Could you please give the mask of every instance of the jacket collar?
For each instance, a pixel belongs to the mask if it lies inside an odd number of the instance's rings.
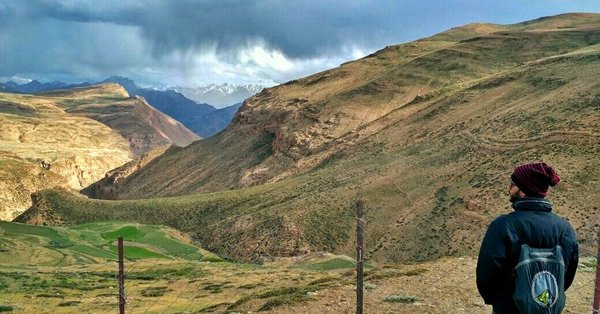
[[[537,211],[550,212],[552,209],[552,203],[548,199],[544,198],[531,197],[527,197],[516,201],[512,204],[513,209],[519,211],[519,210],[526,211]]]

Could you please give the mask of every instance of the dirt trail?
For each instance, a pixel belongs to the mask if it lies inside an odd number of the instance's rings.
[[[468,132],[463,132],[463,135],[468,139],[476,143],[483,148],[494,151],[502,151],[519,147],[530,148],[541,145],[551,143],[558,143],[581,144],[595,145],[600,144],[600,134],[596,134],[591,132],[577,131],[553,131],[549,132],[545,132],[538,136],[518,139],[501,139],[490,137],[486,138],[476,136]]]

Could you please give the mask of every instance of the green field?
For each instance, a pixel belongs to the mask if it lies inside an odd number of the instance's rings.
[[[117,259],[117,239],[120,235],[125,241],[124,256],[126,260],[153,259],[151,258],[193,260],[202,261],[206,260],[215,261],[220,260],[216,255],[190,244],[190,240],[184,237],[178,239],[172,235],[178,232],[166,227],[116,222],[89,223],[70,227],[48,227],[6,222],[0,222],[0,232],[3,236],[0,240],[0,264],[12,264],[16,262],[33,265],[70,265],[84,263],[94,263],[104,261],[113,261]]]
[[[310,300],[308,293],[349,283],[350,277],[340,274],[339,270],[353,268],[354,264],[346,258],[330,257],[306,261],[299,264],[273,263],[267,265],[245,264],[228,262],[209,252],[190,243],[188,238],[172,229],[161,226],[116,222],[89,223],[67,227],[46,227],[7,222],[0,222],[0,311],[23,313],[74,313],[88,311],[100,313],[117,311],[117,237],[124,237],[125,272],[125,290],[128,302],[127,311],[135,313],[182,313],[268,310],[283,305],[291,305]],[[339,271],[334,274],[327,273],[331,269]]]

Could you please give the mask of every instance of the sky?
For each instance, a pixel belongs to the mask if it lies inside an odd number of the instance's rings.
[[[454,27],[474,22],[509,24],[567,12],[600,12],[600,1],[595,0],[299,0],[28,0],[0,0],[0,81],[11,79],[24,81],[34,79],[44,82],[59,80],[67,82],[96,81],[115,75],[130,77],[141,85],[158,87],[171,86],[195,87],[215,83],[275,85],[338,66],[344,62],[357,59],[383,48],[429,36]]]

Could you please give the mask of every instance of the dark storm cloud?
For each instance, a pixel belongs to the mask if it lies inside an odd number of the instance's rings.
[[[395,42],[410,36],[407,25],[425,13],[435,12],[434,6],[428,5],[411,6],[405,1],[285,1],[274,0],[266,1],[229,0],[209,1],[62,1],[58,0],[52,1],[37,0],[33,1],[14,1],[12,7],[24,17],[32,19],[48,18],[72,22],[96,22],[138,26],[144,38],[153,44],[153,52],[163,54],[175,49],[185,50],[206,45],[217,45],[219,50],[231,50],[250,41],[260,40],[293,58],[310,57],[338,50],[342,45],[379,46],[383,43]]]

